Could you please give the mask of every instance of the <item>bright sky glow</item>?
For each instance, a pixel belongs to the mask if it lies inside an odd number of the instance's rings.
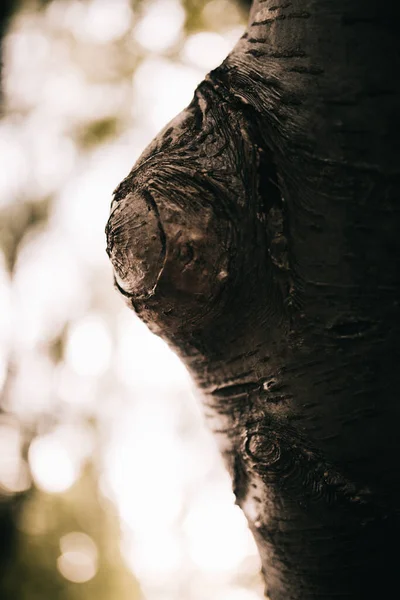
[[[216,67],[225,59],[233,45],[221,35],[214,32],[199,32],[189,36],[183,47],[182,55],[183,59],[188,61],[194,66],[200,69],[208,71]]]
[[[234,503],[233,493],[229,489],[229,484],[226,480],[226,486],[222,483],[207,487],[200,492],[193,504],[188,516],[185,521],[184,526],[189,542],[189,550],[192,558],[198,567],[211,572],[236,570],[249,554],[255,552],[255,544],[251,535],[247,528],[244,515]]]
[[[66,348],[66,360],[75,371],[80,375],[85,376],[98,377],[106,372],[111,360],[112,346],[108,328],[102,317],[93,314],[75,322],[70,331],[68,336]]]
[[[85,286],[82,272],[74,259],[72,248],[67,245],[59,232],[39,232],[23,245],[18,259],[13,283],[14,301],[14,307],[18,318],[15,323],[14,337],[17,343],[23,347],[30,348],[36,344],[55,335],[57,331],[63,326],[67,315],[71,316],[79,312],[84,305],[85,295]]]
[[[231,28],[227,30],[222,33],[223,38],[229,43],[229,48],[228,52],[232,51],[231,50],[239,40],[243,34],[244,34],[246,29],[244,25],[238,25],[238,26]]]
[[[54,372],[54,396],[58,399],[73,413],[80,415],[84,413],[92,414],[96,409],[98,398],[98,383],[96,378],[79,375],[70,364],[65,361],[58,365]]]
[[[54,216],[54,224],[67,236],[65,241],[79,255],[76,257],[79,261],[84,260],[92,268],[100,267],[109,271],[109,281],[112,281],[111,268],[105,251],[106,243],[104,230],[109,214],[112,194],[117,182],[125,176],[132,166],[135,157],[132,148],[126,148],[119,143],[104,150],[100,148],[87,161],[84,167],[65,187],[59,196]]]
[[[136,388],[140,386],[163,389],[167,389],[172,387],[185,388],[189,387],[189,375],[182,363],[163,340],[151,333],[146,326],[129,311],[125,310],[120,316],[118,327],[117,347],[115,356],[116,368],[123,382],[131,387]]]
[[[17,107],[26,108],[34,106],[39,91],[48,76],[48,72],[41,68],[48,59],[50,44],[50,39],[45,36],[38,26],[37,18],[33,16],[25,16],[23,29],[18,21],[5,40],[4,45],[5,60],[4,77],[5,90],[9,100],[15,102]],[[59,47],[52,47],[52,57],[57,56]]]
[[[179,37],[181,33],[185,18],[185,12],[179,0],[150,0],[146,2],[143,16],[135,27],[135,37],[142,47],[150,52],[162,52],[169,48]]]
[[[135,97],[134,116],[145,118],[152,133],[154,135],[191,102],[195,89],[204,76],[200,70],[159,57],[151,57],[144,60],[135,72],[133,83]]]
[[[44,114],[39,114],[34,121],[26,128],[24,138],[24,144],[25,154],[30,168],[29,179],[32,188],[36,193],[39,198],[55,192],[64,182],[70,174],[73,168],[76,158],[76,149],[70,138],[51,128],[45,118]],[[46,135],[37,136],[36,133],[39,127],[42,132],[46,132]]]
[[[176,575],[184,562],[183,550],[176,535],[171,531],[162,529],[148,531],[139,537],[126,536],[126,539],[121,542],[121,552],[127,564],[140,578],[145,584],[152,583],[162,587],[167,582]]]
[[[130,30],[132,17],[131,7],[129,1],[125,0],[113,0],[113,2],[106,2],[103,0],[92,0],[82,7],[84,7],[84,13],[83,18],[79,19],[75,17],[71,18],[71,22],[74,26],[74,33],[79,37],[86,41],[91,38],[94,42],[105,43],[115,40],[121,37]],[[81,2],[77,3],[82,6]]]
[[[220,595],[219,596],[218,600],[260,600],[260,595],[254,591],[238,587],[231,587],[233,588],[228,588],[225,592]]]
[[[123,36],[131,28],[132,12],[129,0],[113,0],[111,3],[103,0],[93,0],[85,2],[81,2],[78,0],[55,0],[47,7],[47,17],[54,27],[70,31],[73,33],[77,40],[87,43],[88,41],[100,44],[114,41]]]
[[[179,516],[182,509],[184,478],[180,448],[170,430],[168,433],[168,420],[164,429],[155,423],[150,422],[149,415],[145,418],[135,411],[125,422],[125,431],[120,427],[118,441],[116,438],[107,457],[107,475],[113,494],[117,498],[122,519],[132,530],[149,534],[161,527],[172,526]],[[143,397],[143,402],[151,402],[150,411],[158,412],[167,399],[163,396],[158,403],[155,397]]]

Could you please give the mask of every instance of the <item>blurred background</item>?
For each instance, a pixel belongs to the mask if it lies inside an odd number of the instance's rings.
[[[1,600],[256,600],[262,596],[256,550],[211,437],[206,428],[186,370],[165,344],[147,331],[114,290],[110,265],[106,256],[104,230],[113,189],[128,172],[142,150],[164,124],[190,102],[194,89],[208,71],[220,63],[243,32],[248,6],[244,0],[62,0],[41,1],[3,0],[0,18],[2,41],[2,118],[0,124],[0,594]]]

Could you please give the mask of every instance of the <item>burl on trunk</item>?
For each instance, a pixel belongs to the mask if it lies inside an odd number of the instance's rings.
[[[385,600],[397,596],[400,477],[399,465],[400,301],[400,147],[400,42],[395,1],[370,0],[259,0],[253,4],[248,29],[222,65],[210,73],[195,91],[192,103],[160,133],[116,191],[107,228],[108,252],[115,270],[116,285],[140,317],[182,357],[202,391],[206,417],[217,438],[231,476],[237,501],[244,511],[259,548],[270,600],[359,599]]]

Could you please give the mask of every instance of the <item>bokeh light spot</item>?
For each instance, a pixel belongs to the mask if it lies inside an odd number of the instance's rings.
[[[40,436],[34,439],[29,448],[29,462],[35,483],[38,487],[47,492],[54,493],[59,493],[64,492],[74,484],[79,474],[79,467],[72,458],[66,446],[53,434],[49,434],[44,436]]]
[[[151,0],[146,2],[145,8],[143,16],[138,23],[135,29],[135,38],[141,45],[145,49],[152,52],[160,52],[165,50],[173,44],[178,38],[182,30],[182,27],[185,20],[185,12],[179,0]]]
[[[58,558],[57,563],[58,570],[63,576],[65,578],[74,583],[84,583],[91,580],[96,575],[97,569],[97,565],[91,556],[81,551],[67,551]]]

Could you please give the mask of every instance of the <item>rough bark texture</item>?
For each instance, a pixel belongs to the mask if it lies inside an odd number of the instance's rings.
[[[247,32],[221,66],[209,74],[196,90],[192,104],[160,133],[116,191],[107,228],[108,250],[115,269],[117,286],[140,317],[169,342],[187,364],[204,396],[205,415],[216,436],[232,478],[237,501],[244,511],[260,550],[268,595],[272,600],[355,599],[384,599],[397,596],[400,488],[399,453],[399,321],[400,253],[399,217],[400,45],[395,3],[375,0],[259,0],[254,3]]]

